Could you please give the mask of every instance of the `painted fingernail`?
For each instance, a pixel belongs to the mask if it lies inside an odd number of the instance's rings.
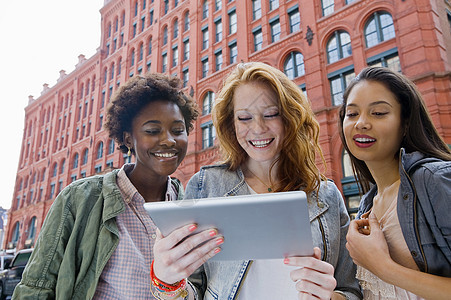
[[[283,264],[289,264],[289,259],[287,258],[285,258],[283,262],[285,263]]]
[[[197,225],[194,224],[192,225],[188,228],[190,232],[192,232],[197,229]]]
[[[209,233],[210,237],[215,237],[213,236],[217,235],[217,231],[215,230],[211,230]]]
[[[223,243],[224,241],[224,239],[222,238],[220,238],[216,240],[216,245],[219,245]]]
[[[216,248],[214,251],[215,254],[219,253],[221,250],[221,248]]]

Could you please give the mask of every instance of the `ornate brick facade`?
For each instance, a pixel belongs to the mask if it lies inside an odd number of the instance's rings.
[[[399,70],[416,82],[426,101],[436,126],[447,143],[451,144],[451,8],[448,1],[438,0],[353,0],[317,1],[309,0],[274,1],[264,0],[206,0],[163,1],[143,0],[106,0],[101,12],[101,44],[96,54],[87,59],[81,54],[75,70],[68,74],[62,70],[58,81],[52,88],[46,85],[37,100],[31,97],[26,108],[22,147],[4,246],[22,248],[32,246],[47,213],[58,192],[73,180],[120,167],[126,158],[111,143],[102,127],[103,117],[112,93],[131,76],[146,72],[165,72],[181,77],[186,83],[186,91],[198,99],[199,107],[204,110],[189,138],[188,155],[175,175],[185,183],[200,166],[213,163],[219,159],[209,112],[213,93],[217,93],[223,79],[238,61],[262,61],[284,70],[307,93],[321,126],[321,143],[327,164],[326,175],[334,180],[342,190],[351,209],[355,205],[356,189],[348,170],[337,130],[337,111],[340,100],[340,91],[352,77],[367,65],[382,64]]]

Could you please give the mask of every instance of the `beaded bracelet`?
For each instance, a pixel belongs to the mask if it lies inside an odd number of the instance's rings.
[[[152,284],[157,288],[163,292],[172,292],[177,290],[181,288],[182,285],[186,286],[186,279],[184,279],[180,281],[173,284],[168,284],[160,280],[155,276],[154,271],[154,261],[152,261],[151,266],[151,270],[150,275]]]
[[[158,300],[165,300],[180,299],[178,298],[184,299],[188,296],[188,292],[186,289],[186,280],[184,284],[177,290],[172,292],[165,292],[160,290],[154,285],[151,286],[151,292],[154,297]]]
[[[163,300],[179,298],[185,299],[188,295],[188,291],[186,290],[187,280],[185,279],[182,280],[173,284],[168,284],[160,280],[155,276],[154,269],[154,261],[152,261],[151,266],[151,270],[150,274],[151,280],[151,291],[153,296],[158,300]]]

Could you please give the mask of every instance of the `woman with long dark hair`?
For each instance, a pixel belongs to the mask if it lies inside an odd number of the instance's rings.
[[[349,154],[359,183],[364,193],[356,220],[351,222],[347,238],[347,247],[353,260],[358,266],[357,276],[361,282],[365,299],[449,299],[451,292],[451,224],[449,216],[451,209],[451,156],[449,148],[439,135],[432,122],[423,100],[413,83],[404,76],[385,68],[376,67],[363,69],[344,92],[344,103],[340,110],[340,134],[345,148]]]

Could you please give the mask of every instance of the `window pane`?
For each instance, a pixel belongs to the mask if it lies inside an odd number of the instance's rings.
[[[345,74],[344,76],[345,80],[345,84],[346,84],[344,88],[343,87],[343,91],[350,83],[355,77],[355,73],[352,72],[352,73]]]
[[[184,44],[184,60],[190,59],[189,58],[189,41],[186,41]]]
[[[293,62],[294,58],[291,54],[287,59],[285,63],[284,73],[286,74],[289,79],[293,79],[295,78],[294,71],[294,66]]]
[[[331,85],[332,101],[334,106],[341,105],[343,101],[343,90],[344,90],[342,85],[341,78],[339,77],[336,78],[331,80]]]
[[[215,35],[215,41],[217,42],[221,40],[222,38],[222,23],[221,21],[217,21],[215,24],[216,29],[215,27],[216,32]]]
[[[322,0],[323,16],[326,16],[334,12],[334,0]]]
[[[387,59],[387,66],[385,66],[393,71],[397,72],[401,72],[401,65],[399,60],[399,56],[395,56]]]
[[[203,43],[202,44],[202,49],[204,49],[208,48],[209,45],[208,40],[209,36],[208,38],[208,29],[204,29],[202,32]]]
[[[271,28],[272,42],[276,42],[276,41],[280,40],[280,22],[278,21],[271,23]]]
[[[295,11],[289,14],[290,24],[290,31],[291,33],[296,32],[300,30],[300,14],[298,10]]]
[[[237,46],[236,44],[232,46],[230,46],[230,63],[232,64],[236,62],[237,60]]]
[[[261,30],[257,30],[259,31],[254,32],[254,50],[257,51],[262,49],[262,45],[263,41],[262,31]]]
[[[270,6],[270,10],[273,10],[279,7],[279,0],[270,0],[269,2]]]
[[[384,41],[395,37],[395,31],[394,29],[392,17],[388,14],[383,14],[381,15],[380,16],[380,20],[382,31],[382,40]]]
[[[216,71],[218,71],[222,69],[222,65],[223,61],[222,52],[220,52],[214,55],[217,57],[215,58],[216,62],[215,64],[216,66]]]
[[[305,73],[305,67],[303,59],[303,55],[301,53],[297,52],[295,55],[295,57],[296,75],[295,73],[296,77],[298,77],[303,76]]]
[[[365,33],[366,43],[368,48],[373,46],[377,44],[378,42],[376,28],[376,22],[374,18],[367,24],[365,31]]]
[[[255,20],[261,18],[261,0],[254,0],[252,1],[253,13],[253,20]]]
[[[349,33],[343,32],[341,33],[340,34],[340,40],[342,47],[342,57],[340,58],[344,58],[349,56],[352,54],[351,41]]]
[[[237,29],[237,16],[235,12],[234,12],[229,15],[230,32],[229,33],[231,34],[236,33]]]
[[[329,42],[327,47],[328,61],[330,63],[332,63],[339,60],[338,50],[337,45],[337,39],[336,37],[332,37]]]
[[[208,148],[210,146],[209,144],[210,128],[211,127],[206,127],[202,129],[202,137],[203,135],[202,148],[204,149]]]

